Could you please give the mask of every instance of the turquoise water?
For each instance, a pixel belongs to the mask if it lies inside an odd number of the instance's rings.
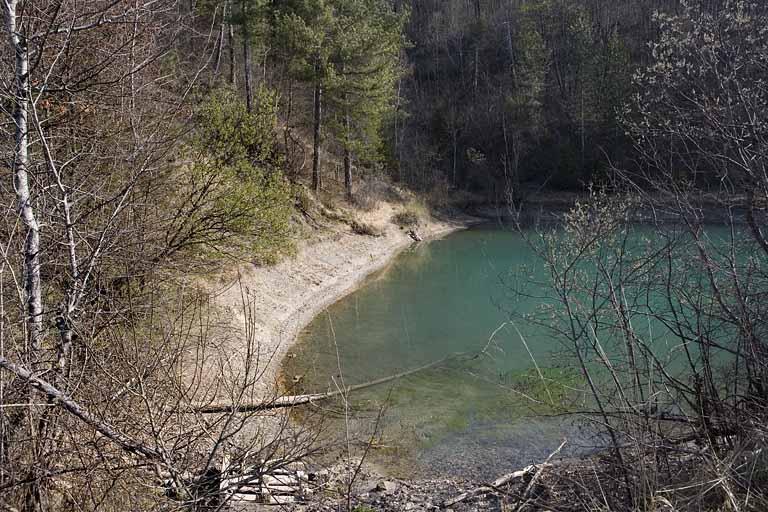
[[[490,225],[463,231],[429,243],[416,245],[399,256],[391,266],[369,278],[359,290],[330,307],[304,330],[294,354],[285,364],[286,381],[298,375],[301,389],[314,392],[332,389],[342,381],[347,386],[410,369],[459,353],[471,355],[450,359],[440,366],[383,386],[357,392],[351,398],[355,413],[352,427],[355,434],[368,438],[371,423],[384,407],[376,440],[380,447],[370,455],[391,466],[427,465],[436,473],[474,473],[487,457],[506,457],[510,468],[538,458],[559,444],[563,426],[561,421],[532,420],[539,405],[524,397],[533,356],[549,375],[573,381],[573,372],[558,368],[557,348],[548,332],[512,319],[535,311],[542,301],[522,298],[515,291],[535,276],[544,276],[544,268],[520,234]],[[464,467],[455,461],[457,447],[465,446],[473,461],[464,460]],[[346,430],[347,422],[330,421],[331,430]],[[478,451],[477,442],[486,447]]]
[[[558,413],[579,408],[586,398],[581,376],[550,329],[524,320],[527,315],[538,313],[551,301],[544,264],[521,234],[495,224],[459,232],[437,241],[416,245],[399,256],[389,267],[369,278],[359,290],[325,310],[301,333],[299,343],[283,367],[287,382],[296,381],[295,391],[320,392],[361,383],[448,358],[438,366],[399,380],[353,393],[348,403],[340,401],[301,414],[305,424],[320,418],[328,439],[346,446],[374,441],[368,457],[397,475],[426,474],[488,478],[544,458],[568,436],[570,450],[581,451],[600,443]],[[666,352],[674,354],[674,341],[658,326],[648,325],[646,334]],[[631,243],[640,246],[653,237],[651,229],[637,226],[631,236]],[[639,312],[656,299],[641,293],[633,299]],[[545,387],[534,368],[534,359],[547,380]],[[636,326],[637,332],[644,334],[644,326]]]
[[[519,313],[532,310],[539,304],[515,297],[511,289],[531,273],[541,274],[543,269],[521,237],[516,233],[485,227],[464,231],[430,243],[417,245],[400,255],[390,267],[372,277],[356,292],[331,307],[317,318],[302,334],[307,358],[320,368],[337,367],[336,346],[338,346],[343,373],[347,384],[369,380],[428,363],[455,352],[475,352],[483,349],[492,333],[508,319],[510,308]],[[493,364],[501,371],[529,368],[531,360],[513,328],[499,331],[494,338],[495,344],[488,351],[494,355]],[[529,333],[526,338],[535,355],[544,357],[550,348],[538,333]]]

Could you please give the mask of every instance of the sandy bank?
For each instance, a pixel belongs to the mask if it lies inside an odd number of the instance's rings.
[[[407,233],[389,222],[394,210],[389,204],[383,204],[372,212],[361,214],[359,219],[382,230],[383,236],[376,237],[354,234],[347,224],[333,224],[320,229],[316,240],[304,244],[295,256],[273,266],[242,265],[238,277],[220,284],[214,292],[215,301],[230,320],[235,335],[230,337],[225,350],[231,372],[238,372],[237,360],[241,360],[244,342],[237,342],[249,329],[258,347],[258,370],[260,377],[251,398],[267,398],[276,394],[280,363],[293,345],[300,330],[327,307],[354,290],[369,275],[387,265],[398,252],[414,243]],[[432,219],[422,223],[416,229],[425,240],[437,238],[477,223],[477,219],[468,217],[463,219],[443,220]],[[250,308],[243,308],[244,297]]]

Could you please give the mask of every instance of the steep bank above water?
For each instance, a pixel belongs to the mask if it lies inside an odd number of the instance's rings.
[[[244,356],[245,343],[241,341],[247,330],[253,333],[253,338],[258,345],[259,377],[253,397],[267,399],[276,394],[280,363],[294,343],[297,333],[325,308],[352,291],[370,274],[386,266],[394,256],[414,242],[405,230],[391,223],[392,216],[397,209],[390,204],[382,203],[372,211],[359,213],[358,220],[374,227],[382,233],[377,237],[355,234],[347,224],[335,223],[319,227],[315,239],[302,244],[296,255],[273,266],[242,265],[234,278],[223,280],[213,286],[212,294],[215,302],[229,319],[233,332],[224,348],[229,361],[229,372],[237,373],[237,362]],[[456,217],[449,219],[430,218],[421,222],[416,230],[425,240],[439,237],[479,222],[474,217]]]

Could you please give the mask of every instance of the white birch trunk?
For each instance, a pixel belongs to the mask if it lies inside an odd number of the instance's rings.
[[[25,38],[18,31],[16,10],[18,5],[18,0],[11,0],[2,3],[11,50],[15,53],[14,86],[14,104],[13,111],[15,138],[13,169],[14,186],[19,213],[25,228],[24,259],[23,267],[27,334],[31,350],[39,350],[43,327],[43,316],[40,265],[40,235],[39,226],[33,209],[28,175],[29,159],[29,110],[30,104],[29,81],[29,61]]]

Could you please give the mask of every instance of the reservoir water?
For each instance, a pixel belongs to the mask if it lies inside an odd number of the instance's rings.
[[[334,417],[323,416],[330,431],[368,439],[376,428],[374,447],[369,456],[397,472],[410,472],[479,476],[478,471],[493,475],[543,457],[558,445],[569,424],[561,420],[536,418],[542,409],[522,394],[535,398],[537,380],[531,372],[533,356],[548,377],[566,384],[574,378],[573,371],[561,367],[556,345],[546,331],[512,320],[536,309],[542,301],[520,297],[516,290],[533,276],[543,275],[544,268],[521,235],[493,224],[455,233],[443,239],[416,245],[404,252],[387,268],[371,277],[357,291],[331,306],[303,331],[293,355],[286,360],[284,372],[287,381],[296,378],[302,391],[319,392],[368,381],[434,362],[456,353],[472,354],[448,359],[442,365],[396,381],[350,395],[351,415],[343,415],[337,402]]]
[[[367,457],[397,475],[469,476],[478,479],[490,478],[543,459],[567,436],[570,453],[587,451],[603,443],[562,413],[578,409],[589,401],[580,372],[551,330],[526,320],[526,315],[541,314],[553,292],[547,286],[547,269],[522,234],[498,225],[484,225],[450,235],[443,239],[415,245],[398,256],[390,266],[370,277],[357,291],[334,304],[309,324],[283,366],[285,381],[297,392],[323,392],[377,379],[441,360],[439,365],[395,381],[356,392],[343,400],[302,411],[299,421],[309,425],[318,420],[327,439],[345,447],[370,444]],[[663,296],[641,287],[635,295],[627,288],[624,298],[637,316],[636,332],[651,343],[671,372],[686,371],[673,358],[681,353],[679,339],[643,316],[651,308],[665,304]],[[629,232],[627,250],[647,251],[660,237],[650,226],[635,225]],[[684,253],[691,244],[684,231],[667,226],[667,234],[674,234],[683,252],[681,274],[698,280],[701,272],[694,257]],[[727,228],[707,227],[709,242],[726,247]],[[657,286],[657,277],[652,269],[642,272],[650,290]],[[586,275],[597,275],[585,267]]]

